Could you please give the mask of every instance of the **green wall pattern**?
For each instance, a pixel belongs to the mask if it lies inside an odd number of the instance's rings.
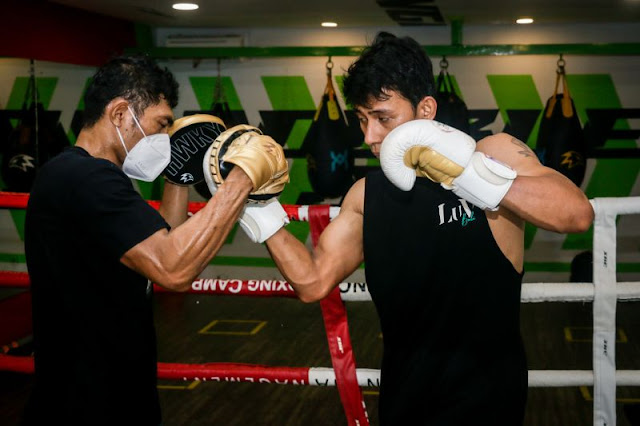
[[[586,187],[587,197],[592,198],[601,196],[614,197],[629,196],[640,171],[640,159],[599,159],[596,164],[593,174]],[[543,102],[530,75],[488,75],[487,79],[505,124],[509,124],[508,109],[543,109]],[[576,74],[567,76],[570,89],[583,126],[587,119],[586,108],[621,108],[620,101],[610,74]],[[263,76],[262,82],[274,110],[315,110],[317,106],[309,91],[303,76]],[[312,191],[307,176],[306,160],[294,158],[290,171],[291,179],[280,199],[283,204],[294,204],[301,192]],[[204,110],[210,109],[217,77],[190,77],[190,82],[200,108]],[[272,259],[219,256],[210,263],[220,265],[239,265],[273,267]],[[28,77],[17,77],[8,100],[7,109],[21,109],[28,83]],[[288,148],[299,149],[311,124],[312,120],[297,120],[286,141]],[[58,81],[56,77],[37,78],[38,94],[44,106],[48,108]],[[231,110],[243,110],[231,77],[222,77],[220,82]],[[562,249],[587,249],[591,247],[592,232],[584,234],[567,236]],[[539,271],[569,272],[569,263],[537,262],[525,264],[528,271]],[[145,199],[157,199],[162,190],[162,180],[151,183],[138,182],[141,193]],[[287,227],[300,241],[305,241],[309,233],[308,224],[294,222]],[[24,211],[12,209],[11,214],[19,236],[24,238]],[[0,261],[24,263],[24,255],[20,253],[0,253]],[[635,140],[611,140],[605,146],[609,148],[620,148],[635,147]],[[640,263],[622,263],[618,265],[618,272],[640,272]],[[539,123],[539,118],[526,142],[530,147],[535,148]],[[526,243],[528,248],[535,235],[536,228],[528,224],[526,232]],[[627,119],[616,122],[616,129],[630,129]],[[342,91],[343,76],[336,76],[337,89]],[[76,137],[70,129],[68,133],[70,142],[74,145]],[[81,96],[77,109],[84,110],[84,104]],[[379,164],[378,160],[369,160],[371,165]],[[455,86],[461,96],[457,81],[453,78]],[[233,233],[227,242],[233,241]],[[85,91],[90,80],[85,83]]]

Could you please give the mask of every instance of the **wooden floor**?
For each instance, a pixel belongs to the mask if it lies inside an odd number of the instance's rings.
[[[331,367],[319,304],[304,305],[298,300],[169,294],[157,294],[155,298],[159,353],[159,359],[164,362],[194,363],[215,362],[238,362],[276,366],[307,367]],[[337,426],[346,424],[336,388],[265,384],[161,381],[160,393],[164,419],[163,426],[200,425],[218,425]],[[591,369],[591,305],[571,303],[522,304],[522,331],[528,356],[530,369]],[[529,426],[567,426],[592,424],[592,388],[530,389],[525,424]],[[350,330],[358,368],[379,368],[382,344],[377,317],[372,304],[349,302],[347,306]],[[640,303],[619,303],[618,308],[619,340],[616,348],[618,369],[640,369]],[[8,373],[0,373],[0,425],[9,426],[18,425],[20,415],[31,386],[31,376]],[[618,388],[618,426],[638,425],[627,420],[624,411],[625,404],[640,410],[640,388]],[[365,388],[365,401],[371,424],[377,425],[377,388]],[[245,334],[262,321],[267,322],[254,334]],[[214,333],[234,330],[236,335]]]

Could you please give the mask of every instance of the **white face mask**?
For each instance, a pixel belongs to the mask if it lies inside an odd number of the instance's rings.
[[[147,136],[140,125],[133,111],[128,107],[135,122],[143,135],[139,142],[128,152],[122,136],[118,128],[116,130],[127,155],[126,156],[122,168],[124,173],[131,178],[148,182],[154,181],[162,172],[170,162],[171,158],[170,138],[168,134],[162,133]]]

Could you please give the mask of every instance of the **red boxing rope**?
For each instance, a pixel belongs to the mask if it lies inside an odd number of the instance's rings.
[[[271,367],[259,365],[232,363],[182,364],[158,362],[158,378],[169,380],[192,380],[215,381],[234,381],[302,385],[309,385],[309,367]],[[10,371],[19,373],[34,374],[34,357],[24,356],[0,355],[0,371]]]
[[[348,328],[345,305],[341,298],[340,289],[335,287],[329,296],[320,301],[333,366],[336,378],[336,384],[338,388],[349,426],[364,426],[369,424],[364,402],[358,382],[355,365],[355,360],[352,349]],[[328,205],[309,206],[309,219],[312,241],[315,248],[322,232],[330,222],[330,209]]]
[[[158,378],[163,379],[186,380],[221,381],[229,381],[305,385],[309,384],[309,367],[272,367],[260,365],[229,363],[186,364],[158,363]]]
[[[0,208],[13,209],[26,209],[29,197],[28,193],[0,192]],[[296,221],[300,220],[298,212],[300,206],[296,205],[283,205],[283,206],[290,220]],[[207,202],[189,202],[188,207],[188,211],[193,214],[197,212],[205,206]],[[152,200],[147,203],[156,209],[158,209],[161,203],[156,200]]]

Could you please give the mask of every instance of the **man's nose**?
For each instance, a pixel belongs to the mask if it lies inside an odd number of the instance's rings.
[[[369,124],[363,129],[364,135],[364,141],[366,145],[371,146],[372,144],[382,142],[383,137],[381,137],[382,133],[379,125],[373,124]]]

